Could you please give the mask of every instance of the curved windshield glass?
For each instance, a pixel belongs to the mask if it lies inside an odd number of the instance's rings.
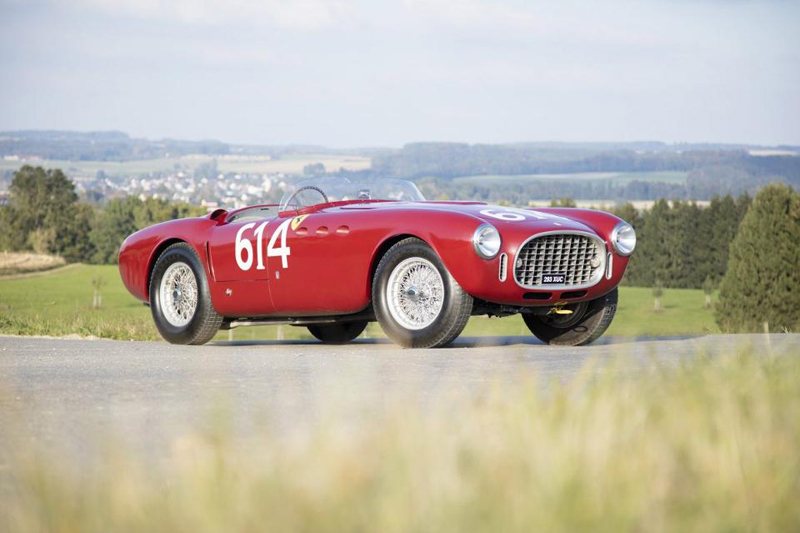
[[[297,181],[287,188],[280,202],[279,210],[296,209],[317,205],[322,203],[351,200],[386,200],[409,201],[424,201],[425,199],[414,183],[404,180],[389,178],[355,178],[351,179],[342,177],[321,177]]]

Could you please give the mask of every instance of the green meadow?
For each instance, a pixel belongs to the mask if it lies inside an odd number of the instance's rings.
[[[68,335],[93,336],[116,339],[155,340],[160,338],[152,322],[149,310],[127,292],[122,283],[116,266],[80,265],[58,272],[14,279],[0,279],[0,333],[6,334],[63,336]],[[662,311],[654,312],[652,290],[648,288],[621,287],[620,302],[616,317],[607,334],[613,336],[668,336],[691,335],[720,332],[715,324],[712,310],[705,307],[704,295],[701,290],[667,289],[661,299]],[[472,317],[463,335],[468,336],[528,336],[529,332],[519,316],[503,318]],[[219,333],[217,339],[224,340],[312,338],[306,329],[288,326],[240,328]],[[103,279],[101,308],[93,309],[93,279]],[[371,323],[364,334],[371,337],[383,336],[377,323]]]

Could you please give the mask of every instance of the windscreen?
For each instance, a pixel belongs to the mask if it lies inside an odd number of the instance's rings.
[[[352,200],[385,200],[408,201],[424,201],[425,199],[414,183],[404,180],[388,178],[362,178],[352,179],[341,177],[320,177],[297,181],[287,188],[280,202],[280,210],[292,210],[330,202]]]

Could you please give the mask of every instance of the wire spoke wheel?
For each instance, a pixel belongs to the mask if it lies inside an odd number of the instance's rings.
[[[404,327],[413,330],[420,330],[432,324],[440,314],[444,301],[444,282],[440,273],[430,261],[420,257],[411,257],[398,264],[391,273],[387,286],[387,301],[389,310],[393,318]]]
[[[190,323],[196,311],[198,302],[198,291],[197,280],[190,266],[183,262],[175,262],[169,266],[163,275],[159,289],[164,317],[172,326],[183,327]]]
[[[462,332],[474,307],[472,297],[463,290],[447,269],[433,249],[423,241],[415,237],[408,237],[396,243],[384,253],[376,269],[372,286],[372,301],[376,318],[385,334],[399,345],[409,348],[429,348],[447,346]]]

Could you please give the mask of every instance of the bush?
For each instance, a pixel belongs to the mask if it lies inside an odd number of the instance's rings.
[[[45,228],[39,228],[30,232],[28,236],[28,242],[35,253],[40,254],[49,254],[53,246],[56,237],[54,228],[43,229]]]

